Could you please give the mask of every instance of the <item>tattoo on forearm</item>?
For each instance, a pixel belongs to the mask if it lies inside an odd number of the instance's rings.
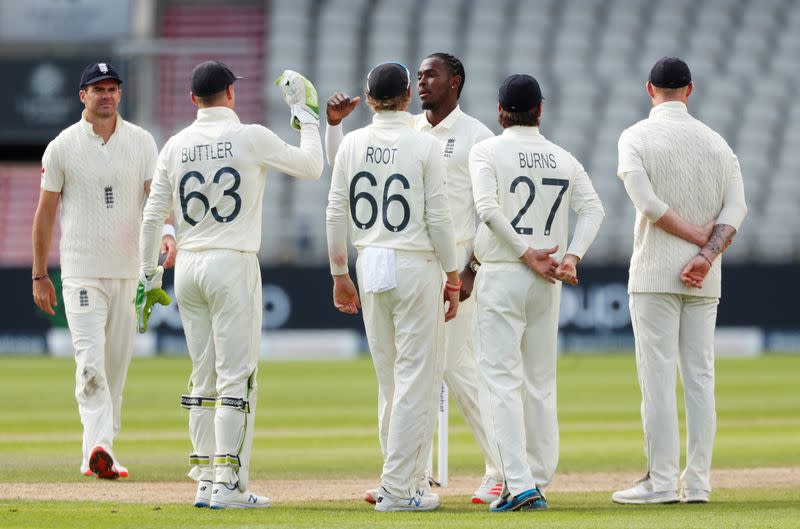
[[[713,227],[711,235],[708,241],[703,248],[714,255],[720,255],[737,231],[732,226],[724,224],[718,224]]]

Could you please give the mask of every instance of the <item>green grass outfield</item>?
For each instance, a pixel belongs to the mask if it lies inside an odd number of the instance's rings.
[[[262,363],[259,374],[259,406],[251,474],[254,479],[378,478],[381,460],[376,431],[376,383],[370,360],[363,358],[350,362]],[[453,527],[482,526],[501,527],[519,526],[519,518],[487,514],[484,507],[468,505],[464,498],[447,497],[440,513],[379,517],[359,502],[326,502],[276,506],[267,513],[239,512],[207,513],[182,505],[118,505],[0,500],[0,527],[215,527]],[[74,362],[70,359],[0,357],[0,468],[0,484],[13,487],[14,482],[54,481],[67,483],[86,479],[79,475],[81,429],[74,397]],[[632,354],[589,357],[562,357],[559,362],[559,410],[561,441],[560,473],[644,470],[637,381]],[[722,359],[717,362],[718,431],[714,457],[714,468],[800,467],[800,356],[772,356],[756,359]],[[633,508],[612,505],[607,493],[552,493],[550,512],[522,514],[547,520],[546,527],[797,527],[800,523],[800,488],[750,490],[744,482],[739,489],[715,491],[712,505]],[[190,446],[186,430],[187,414],[178,404],[189,372],[189,359],[135,359],[128,376],[123,413],[123,430],[114,446],[118,458],[131,468],[132,481],[176,481],[185,474]],[[451,413],[450,468],[453,475],[479,475],[483,472],[479,452],[458,413]]]
[[[45,503],[0,501],[0,528],[39,529],[46,527],[66,529],[105,528],[124,529],[159,528],[223,529],[286,528],[351,529],[361,528],[467,529],[516,529],[522,527],[557,529],[706,529],[710,528],[743,529],[786,529],[798,527],[798,491],[755,489],[742,489],[716,492],[714,503],[705,505],[619,506],[611,503],[606,493],[562,494],[554,493],[548,496],[552,507],[546,511],[496,514],[488,513],[485,506],[468,504],[462,497],[445,497],[439,510],[429,513],[376,513],[361,501],[307,503],[291,505],[280,505],[261,511],[214,511],[176,505],[147,505],[51,502]]]

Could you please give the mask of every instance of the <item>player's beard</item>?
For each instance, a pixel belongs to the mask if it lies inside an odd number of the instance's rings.
[[[437,106],[435,102],[431,101],[426,101],[428,102],[422,102],[421,105],[422,110],[433,110]]]

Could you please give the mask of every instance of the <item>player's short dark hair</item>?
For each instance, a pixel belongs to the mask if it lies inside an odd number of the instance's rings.
[[[194,96],[198,102],[202,107],[206,107],[211,106],[219,101],[224,96],[226,91],[222,89],[222,91],[212,94],[205,96]]]
[[[513,126],[522,126],[535,127],[539,126],[541,114],[539,105],[530,111],[516,112],[510,112],[500,109],[498,116],[498,122],[503,129]]]
[[[461,77],[461,82],[458,89],[457,97],[460,97],[462,91],[465,83],[465,70],[461,61],[456,57],[454,55],[443,52],[437,52],[429,55],[425,58],[433,58],[438,59],[444,63],[451,71],[451,75],[455,76],[456,75]]]

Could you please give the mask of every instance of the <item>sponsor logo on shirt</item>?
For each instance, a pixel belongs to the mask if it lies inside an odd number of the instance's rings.
[[[104,189],[104,195],[105,203],[107,208],[113,208],[114,204],[113,186],[106,186]]]

